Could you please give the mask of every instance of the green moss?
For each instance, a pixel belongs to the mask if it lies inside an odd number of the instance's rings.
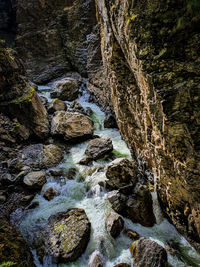
[[[116,6],[117,5],[113,4],[110,9],[112,11]]]
[[[34,94],[35,90],[32,86],[31,89],[27,94],[26,94],[21,97],[15,99],[10,102],[12,104],[19,104],[23,102],[26,102],[27,103],[32,101],[32,98]],[[7,104],[9,104],[8,102]]]
[[[7,262],[2,262],[4,263],[0,264],[0,267],[4,267],[13,266],[17,264],[18,263],[16,263],[9,261]]]
[[[132,15],[127,17],[126,23],[128,24],[136,18],[138,16],[136,14],[132,14]]]

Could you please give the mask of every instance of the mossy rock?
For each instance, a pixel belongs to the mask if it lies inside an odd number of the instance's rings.
[[[72,262],[79,258],[84,252],[86,248],[89,241],[91,225],[85,212],[83,209],[71,209],[66,212],[60,212],[50,217],[48,223],[47,229],[41,235],[41,231],[38,235],[39,238],[36,238],[34,244],[36,248],[39,258],[42,262],[44,255],[51,255],[53,259],[54,263],[65,263]]]
[[[0,267],[7,266],[29,267],[34,267],[33,259],[30,251],[22,236],[16,228],[12,225],[10,223],[4,216],[0,216]]]

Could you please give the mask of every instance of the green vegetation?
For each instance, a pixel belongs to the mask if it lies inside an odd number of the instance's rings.
[[[127,24],[128,24],[136,18],[138,16],[135,14],[130,15],[132,16],[127,17],[127,21],[126,19]]]
[[[16,265],[18,263],[16,263],[9,261],[7,262],[2,262],[4,263],[0,264],[0,267],[7,267]]]
[[[183,29],[188,26],[189,26],[193,23],[200,22],[200,1],[198,0],[185,0],[185,4],[184,13],[182,16],[177,19],[177,29],[179,30]]]

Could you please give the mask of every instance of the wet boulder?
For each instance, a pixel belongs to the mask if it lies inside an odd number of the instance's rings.
[[[138,183],[135,187],[132,195],[128,197],[128,199],[126,203],[126,216],[130,219],[135,223],[139,223],[144,226],[148,227],[152,227],[156,222],[156,219],[154,215],[153,208],[153,203],[150,191],[149,190],[147,185],[143,185],[143,184]]]
[[[128,198],[127,197],[116,190],[109,192],[107,196],[108,199],[110,203],[113,210],[118,213],[124,216],[126,216],[126,202]]]
[[[52,114],[57,111],[63,111],[67,110],[67,106],[65,102],[59,99],[54,99],[52,103],[49,103],[48,108],[48,113]]]
[[[108,114],[105,119],[104,122],[104,128],[118,128],[115,117],[113,115],[109,114]]]
[[[133,162],[125,158],[118,158],[110,163],[107,167],[106,172],[106,177],[108,178],[107,182],[106,180],[107,188],[114,190],[119,190],[122,192],[127,193],[131,191],[136,183],[137,179],[137,172]]]
[[[136,241],[131,245],[129,249],[134,259],[134,263],[135,263],[137,267],[166,267],[168,266],[167,253],[165,249],[157,243],[154,241],[148,239],[142,238],[140,238],[140,239]]]
[[[42,165],[46,167],[44,168],[49,168],[53,166],[55,166],[60,163],[60,162],[63,158],[63,154],[61,149],[57,146],[52,144],[48,145],[43,146],[42,157]]]
[[[67,77],[69,78],[65,78],[54,83],[53,86],[51,93],[51,97],[54,98],[58,98],[64,101],[71,101],[75,100],[78,96],[79,92],[79,88],[78,83],[76,79],[71,78]]]
[[[41,189],[42,187],[46,182],[46,176],[45,172],[41,171],[36,171],[38,172],[31,172],[27,174],[24,178],[23,183],[28,187],[34,189]]]
[[[44,193],[43,197],[47,200],[49,201],[53,199],[57,194],[57,192],[51,187],[47,189]]]
[[[127,195],[123,194],[116,190],[109,192],[108,197],[108,199],[111,204],[112,209],[116,212],[125,217],[129,218],[132,222],[137,223],[139,223],[144,226],[148,227],[152,227],[156,222],[156,220],[153,211],[153,207],[152,198],[147,186],[145,185],[137,184],[133,190],[132,191],[130,195],[126,194]]]
[[[91,255],[89,259],[88,266],[89,267],[103,267],[104,265],[103,255],[98,251],[96,249]]]
[[[91,226],[87,216],[83,209],[72,209],[65,212],[60,212],[56,214],[51,216],[48,221],[48,225],[42,234],[40,231],[34,243],[40,260],[42,260],[45,255],[51,255],[54,263],[67,263],[72,262],[79,258],[84,252],[86,248],[89,241],[90,235],[90,230]]]
[[[28,246],[20,233],[4,216],[0,215],[0,242],[1,240],[0,249],[0,266],[11,266],[11,262],[12,264],[14,266],[33,267],[35,266],[31,252]],[[8,265],[8,262],[10,262],[10,265]]]
[[[86,156],[95,160],[96,160],[105,156],[106,155],[110,154],[112,152],[113,148],[112,140],[109,138],[96,138],[92,140],[91,140],[88,145],[85,152]]]
[[[115,213],[112,213],[108,215],[106,219],[106,228],[108,233],[114,238],[118,237],[123,229],[124,225],[124,221],[121,216]]]
[[[63,154],[61,149],[57,146],[52,144],[49,145],[35,144],[26,147],[20,151],[20,155],[19,157],[23,164],[23,165],[30,166],[33,170],[42,169],[47,169],[52,167],[58,165],[63,158]]]
[[[65,140],[74,140],[87,139],[92,137],[94,129],[93,126],[93,122],[86,116],[82,114],[78,113],[60,111],[56,113],[52,120],[51,127],[51,133],[52,135],[63,136]]]

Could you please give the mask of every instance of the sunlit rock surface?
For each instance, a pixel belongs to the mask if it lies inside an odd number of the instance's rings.
[[[113,104],[120,130],[132,150],[135,156],[135,151],[144,157],[155,174],[159,196],[166,212],[177,228],[199,247],[200,237],[200,230],[199,226],[200,216],[199,202],[200,194],[200,185],[199,181],[200,175],[200,116],[199,107],[200,103],[199,88],[200,77],[199,44],[199,4],[194,1],[155,1],[151,2],[124,0],[126,1],[114,1],[96,0],[98,12],[98,20],[101,26],[101,44],[104,66],[107,71],[108,78],[111,90]]]

